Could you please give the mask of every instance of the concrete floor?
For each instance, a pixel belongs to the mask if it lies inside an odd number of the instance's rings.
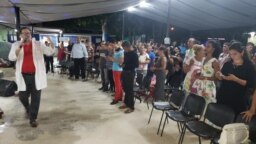
[[[170,121],[165,130],[163,137],[156,135],[159,119],[160,121],[161,112],[155,111],[150,124],[147,124],[148,117],[150,112],[147,108],[146,104],[142,103],[136,102],[136,109],[134,113],[129,114],[125,114],[120,110],[118,108],[121,104],[114,106],[109,105],[112,97],[108,94],[98,91],[99,84],[92,80],[87,82],[75,81],[71,81],[64,77],[56,75],[48,74],[48,88],[43,90],[39,115],[38,121],[39,123],[39,128],[31,128],[24,116],[24,110],[17,97],[7,97],[9,98],[0,97],[0,107],[4,110],[5,114],[4,120],[0,121],[0,144],[83,144],[138,144],[177,144],[179,135],[177,128],[176,123]],[[187,133],[185,137],[184,144],[194,144],[198,143],[198,138],[190,133]],[[13,70],[9,69],[5,76],[8,79],[13,79]],[[209,141],[205,141],[202,143],[209,143]]]

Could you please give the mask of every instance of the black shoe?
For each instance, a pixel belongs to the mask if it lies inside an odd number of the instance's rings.
[[[103,90],[103,87],[102,87],[100,88],[99,89],[99,90]]]
[[[118,101],[114,100],[110,103],[110,105],[114,105],[118,103]]]
[[[37,120],[31,120],[30,122],[30,126],[36,128],[38,126],[38,122],[35,121]]]
[[[134,112],[134,109],[130,108],[129,108],[123,113],[128,114]]]
[[[83,82],[89,81],[86,79],[82,79],[82,83]]]

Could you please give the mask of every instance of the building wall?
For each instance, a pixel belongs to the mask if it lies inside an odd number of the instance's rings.
[[[0,41],[7,41],[8,37],[7,39],[8,28],[2,25],[0,25]]]

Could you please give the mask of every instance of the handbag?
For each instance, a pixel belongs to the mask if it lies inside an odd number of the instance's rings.
[[[220,143],[218,144],[237,144],[246,143],[248,142],[249,134],[249,130],[248,126],[243,123],[234,123],[232,124],[228,124],[224,126],[222,131],[221,136],[218,142]]]

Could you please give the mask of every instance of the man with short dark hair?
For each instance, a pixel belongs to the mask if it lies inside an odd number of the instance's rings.
[[[125,96],[124,105],[118,108],[122,109],[126,109],[125,113],[130,113],[134,111],[134,98],[133,89],[135,74],[135,68],[137,68],[139,64],[138,57],[138,56],[131,46],[130,42],[126,41],[125,40],[122,44],[122,48],[123,47],[125,51],[124,56],[123,68],[122,75],[122,83],[123,89],[125,93]]]
[[[40,104],[41,90],[47,87],[46,71],[45,68],[44,59],[43,55],[45,54],[49,56],[53,54],[54,50],[53,46],[47,48],[44,43],[39,42],[32,38],[29,28],[25,27],[21,29],[20,36],[21,40],[16,42],[12,44],[11,50],[9,54],[9,59],[12,61],[16,61],[16,82],[18,86],[19,96],[21,102],[25,108],[27,116],[30,118],[30,123],[31,127],[37,127],[38,125],[37,121],[36,121],[39,109]],[[29,98],[31,94],[31,103],[29,103]],[[49,37],[48,40],[52,45],[52,43]]]
[[[108,43],[101,43],[99,51],[100,59],[99,66],[100,64],[100,71],[102,86],[103,87],[99,88],[99,90],[108,91],[108,79],[107,70],[106,59],[106,55],[108,51]]]

